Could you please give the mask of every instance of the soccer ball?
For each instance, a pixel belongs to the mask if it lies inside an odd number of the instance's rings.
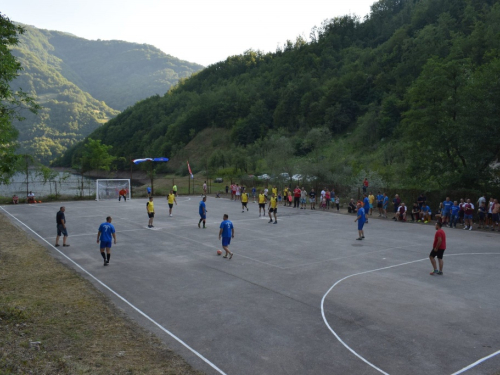
[[[217,255],[221,255],[222,253],[222,251],[221,250],[217,250]]]

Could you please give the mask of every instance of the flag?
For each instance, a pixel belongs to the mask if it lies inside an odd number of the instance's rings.
[[[190,174],[192,179],[194,178],[192,171],[190,167],[189,162],[187,162],[188,169],[189,173]]]

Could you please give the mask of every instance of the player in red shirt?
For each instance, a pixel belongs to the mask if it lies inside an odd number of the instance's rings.
[[[442,223],[437,221],[435,225],[436,231],[432,250],[430,253],[429,257],[434,270],[430,275],[443,275],[443,255],[446,248],[446,235],[442,228]],[[435,259],[436,255],[439,263],[439,270],[437,269],[437,265]]]
[[[294,208],[299,208],[300,204],[301,190],[298,185],[297,186],[294,190]]]

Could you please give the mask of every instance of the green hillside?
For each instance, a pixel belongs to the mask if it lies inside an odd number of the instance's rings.
[[[64,33],[37,29],[30,26],[24,26],[27,32],[20,36],[20,44],[14,48],[13,53],[21,63],[24,69],[20,76],[11,84],[14,89],[20,87],[34,97],[43,108],[38,116],[26,115],[26,120],[15,124],[19,132],[20,152],[29,152],[42,162],[47,163],[59,156],[69,147],[75,144],[125,108],[144,98],[157,94],[163,94],[182,77],[185,77],[202,68],[200,65],[188,63],[167,55],[152,46],[116,41],[90,41]]]
[[[185,146],[206,128],[225,129],[230,134],[195,163],[199,168],[208,162],[212,168],[233,166],[246,171],[276,174],[283,172],[313,175],[329,181],[349,184],[367,173],[381,185],[414,188],[479,187],[490,182],[496,175],[495,165],[500,149],[500,1],[456,0],[383,0],[374,4],[370,14],[364,21],[350,15],[332,19],[312,29],[310,43],[303,40],[288,41],[273,54],[250,51],[209,67],[195,76],[182,81],[165,95],[141,101],[95,131],[91,136],[112,147],[117,156],[185,156]],[[58,163],[69,165],[80,152],[81,145],[76,145]]]

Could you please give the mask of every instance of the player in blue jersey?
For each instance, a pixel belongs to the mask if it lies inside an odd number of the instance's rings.
[[[109,215],[106,219],[106,222],[102,223],[99,227],[97,237],[97,243],[101,242],[100,243],[100,249],[101,255],[104,260],[104,266],[108,266],[109,264],[111,253],[112,239],[114,240],[114,244],[116,244],[116,240],[115,229],[111,223],[112,219]]]
[[[206,215],[207,211],[206,206],[206,197],[205,195],[199,205],[199,211],[200,219],[198,225],[199,229],[200,227],[201,222],[203,222],[203,228],[206,228]]]
[[[362,203],[358,201],[357,208],[357,217],[354,222],[358,222],[358,232],[359,238],[358,236],[357,240],[361,240],[365,238],[364,234],[363,227],[366,221],[365,209],[363,207]]]
[[[233,253],[229,250],[228,246],[230,245],[231,239],[232,238],[234,238],[234,227],[231,221],[228,220],[228,215],[224,213],[223,220],[220,225],[219,238],[220,241],[222,237],[222,246],[226,253],[223,257],[224,258],[228,258],[228,253],[229,255],[229,260],[232,259]]]

